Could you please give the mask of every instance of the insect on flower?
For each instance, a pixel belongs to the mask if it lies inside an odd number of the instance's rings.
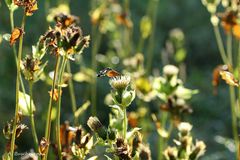
[[[100,71],[99,72],[97,75],[97,77],[101,77],[106,76],[110,78],[117,77],[115,76],[119,76],[122,75],[118,72],[108,67]]]

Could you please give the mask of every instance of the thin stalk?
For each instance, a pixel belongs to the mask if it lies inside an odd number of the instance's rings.
[[[73,83],[72,78],[70,78],[69,83],[69,91],[71,99],[72,109],[72,110],[74,117],[74,124],[77,125],[78,123],[78,119],[76,118],[79,118],[75,116],[75,111],[76,113],[77,107],[75,93]],[[67,71],[70,75],[71,73],[71,66],[69,60],[67,63]]]
[[[158,156],[158,160],[162,160],[162,158],[163,154],[162,154],[165,147],[163,146],[165,146],[165,142],[166,142],[164,139],[164,137],[159,136],[158,145],[159,151]],[[164,113],[162,113],[161,118],[161,125],[164,129],[165,127],[168,115]]]
[[[48,110],[47,115],[47,119],[45,131],[45,137],[48,142],[49,142],[50,138],[51,124],[52,107],[52,104],[54,95],[54,91],[56,83],[58,71],[59,69],[60,58],[58,55],[57,58],[54,71],[54,75],[52,85],[51,92],[52,90],[52,95],[50,96]],[[48,155],[48,151],[49,149],[47,146],[46,153],[43,157],[43,160],[46,160]]]
[[[96,72],[97,66],[96,56],[101,42],[101,37],[102,37],[101,33],[98,33],[97,31],[97,27],[94,27],[92,30],[92,36],[94,40],[95,38],[95,41],[91,44],[93,44],[92,53],[91,52],[92,56],[92,70]],[[93,82],[91,86],[91,105],[92,103],[91,111],[92,115],[96,115],[96,94],[97,90],[96,81],[96,77],[94,76],[92,80],[93,80]]]
[[[11,29],[13,32],[14,29],[14,25],[15,27],[14,22],[14,12],[11,8],[10,10],[10,21]],[[22,89],[24,96],[25,101],[27,102],[27,100],[25,94],[26,93],[24,84],[22,78],[21,73],[19,78],[20,80],[20,88]],[[16,46],[17,45],[13,44],[13,51],[16,65],[17,67],[17,60],[18,62],[17,53]]]
[[[127,133],[128,123],[128,121],[126,107],[124,107],[123,112],[124,112],[123,123],[123,137],[126,141],[127,136],[126,138]]]
[[[232,129],[235,145],[237,149],[239,141],[238,136],[237,121],[237,119],[235,107],[236,106],[235,99],[235,94],[234,87],[232,86],[229,87],[230,97],[231,108],[232,120]],[[236,148],[236,156],[238,155],[238,151]]]
[[[152,0],[154,5],[153,4],[152,13],[152,30],[149,40],[147,52],[147,65],[146,63],[147,73],[149,74],[151,70],[153,57],[154,47],[155,41],[154,43],[155,39],[155,34],[156,26],[157,18],[158,4],[159,0]]]
[[[238,78],[240,81],[240,42],[239,40],[238,49],[238,65],[237,63],[238,67]],[[237,111],[238,116],[240,116],[240,87],[238,87],[238,111],[237,109],[238,113]]]
[[[236,99],[235,90],[233,86],[229,86],[230,102],[231,106],[232,122],[232,127],[233,135],[236,148],[238,145],[238,140],[239,142],[238,136],[237,121],[236,104]],[[230,71],[233,72],[233,63],[232,46],[232,34],[229,33],[227,36],[227,56],[230,67]],[[236,159],[238,155],[238,150],[236,150]]]
[[[34,116],[32,104],[33,96],[33,82],[29,82],[29,87],[30,103],[30,114],[31,126],[32,134],[34,142],[35,151],[38,152],[38,139],[35,126]]]
[[[214,28],[214,33],[216,38],[217,44],[220,54],[221,57],[224,63],[224,64],[228,64],[228,58],[227,58],[223,43],[223,41],[221,37],[220,30],[219,32],[219,27],[217,26],[212,27]]]
[[[17,124],[18,115],[19,107],[19,102],[18,104],[19,99],[19,95],[20,83],[19,85],[20,79],[20,73],[21,75],[20,64],[22,55],[23,39],[23,33],[20,37],[19,44],[18,56],[17,63],[17,69],[16,86],[16,102],[15,115],[13,127],[13,132],[12,136],[11,141],[10,156],[11,160],[13,160],[15,144],[15,140]],[[21,27],[24,31],[25,23],[26,15],[24,13],[22,21]]]
[[[62,79],[65,68],[67,62],[67,58],[65,56],[62,62],[61,67],[59,74],[58,81],[58,97],[59,95],[57,106],[57,110],[56,125],[56,137],[58,152],[59,160],[62,160],[61,152],[62,152],[61,146],[60,135],[60,124],[61,108],[61,102],[62,94],[61,96],[62,86],[61,88]]]

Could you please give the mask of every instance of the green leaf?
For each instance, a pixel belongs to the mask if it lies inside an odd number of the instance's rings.
[[[134,127],[131,131],[127,132],[127,139],[128,139],[132,138],[134,134],[140,130],[142,129],[140,128],[135,127],[135,129]]]
[[[12,3],[12,1],[10,0],[5,0],[6,5],[9,7]]]
[[[79,117],[80,115],[84,113],[84,112],[90,105],[90,101],[85,102],[80,108],[77,109],[77,110],[74,114],[75,117]]]
[[[118,111],[118,115],[120,119],[123,119],[124,115],[123,111],[120,106],[116,105],[110,105],[108,106]]]
[[[24,94],[24,93],[19,91],[19,106],[23,114],[23,115],[28,116],[32,115],[31,114],[30,109],[30,96],[28,94]],[[33,113],[35,110],[35,106],[33,102],[33,100],[31,100],[32,107]]]

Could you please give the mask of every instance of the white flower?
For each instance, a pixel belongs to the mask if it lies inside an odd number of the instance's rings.
[[[189,133],[191,131],[192,127],[192,125],[190,123],[186,122],[181,122],[178,126],[178,130],[182,133]]]
[[[168,76],[173,76],[178,74],[179,70],[176,66],[172,65],[166,65],[165,67],[164,65],[163,72],[164,74]]]

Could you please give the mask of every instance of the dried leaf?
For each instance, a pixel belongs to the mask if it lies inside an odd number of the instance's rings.
[[[11,34],[10,41],[10,45],[13,45],[20,37],[23,33],[23,30],[20,28],[14,28]]]
[[[220,71],[220,74],[223,80],[225,80],[226,83],[232,86],[234,86],[238,87],[239,85],[239,84],[238,80],[234,78],[234,76],[231,72],[225,71]]]

